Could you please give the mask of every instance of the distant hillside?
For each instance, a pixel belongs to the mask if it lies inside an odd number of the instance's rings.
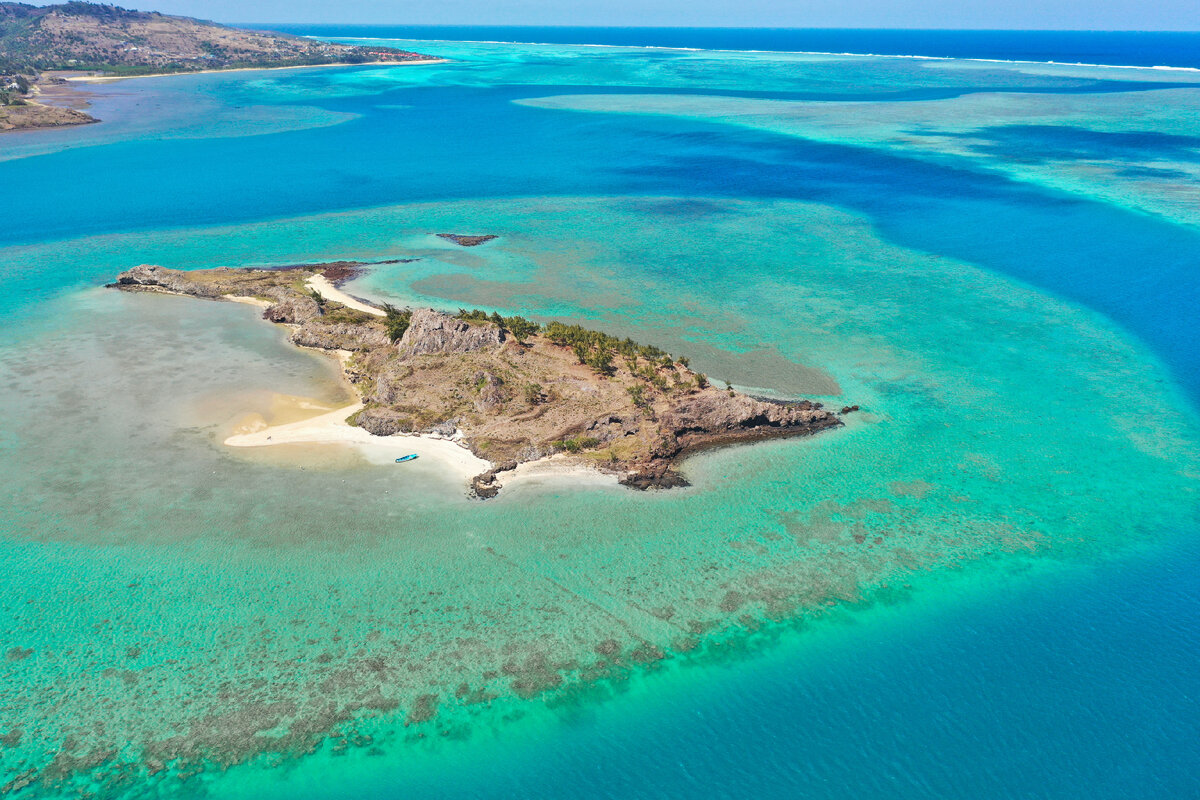
[[[418,54],[389,48],[349,46],[325,43],[291,35],[238,29],[199,20],[83,2],[70,2],[46,7],[0,2],[0,73],[26,73],[54,69],[100,70],[119,75],[127,75],[251,67],[268,67],[411,60],[424,58]]]

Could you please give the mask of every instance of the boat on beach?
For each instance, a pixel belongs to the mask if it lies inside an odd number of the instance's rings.
[[[396,463],[401,463],[416,460],[419,456],[416,454],[409,454],[395,459]]]

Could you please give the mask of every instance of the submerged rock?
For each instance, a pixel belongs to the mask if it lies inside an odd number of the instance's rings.
[[[477,246],[491,240],[498,238],[496,235],[471,235],[447,233],[441,233],[437,236],[464,247],[472,247]]]

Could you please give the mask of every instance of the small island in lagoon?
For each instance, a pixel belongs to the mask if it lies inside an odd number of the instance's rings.
[[[554,320],[543,325],[521,317],[461,309],[456,315],[427,308],[375,307],[342,293],[332,284],[356,273],[353,261],[278,269],[236,268],[184,271],[143,264],[120,274],[111,286],[124,291],[165,293],[217,300],[237,300],[263,306],[263,319],[290,327],[293,344],[339,355],[345,375],[360,397],[359,402],[303,428],[300,436],[276,436],[273,428],[232,437],[227,444],[249,446],[345,439],[328,432],[351,425],[375,437],[425,435],[457,442],[490,466],[471,479],[471,492],[480,499],[496,496],[504,475],[524,464],[554,457],[616,476],[621,483],[639,489],[686,486],[676,467],[683,456],[708,447],[815,433],[842,425],[840,416],[808,400],[789,402],[751,397],[730,387],[717,388],[687,363],[655,347]],[[283,433],[297,434],[295,423]]]

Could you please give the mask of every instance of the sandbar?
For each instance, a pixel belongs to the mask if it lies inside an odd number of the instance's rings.
[[[387,316],[382,309],[359,300],[347,294],[336,287],[323,275],[314,275],[306,282],[305,286],[318,293],[323,299],[337,302],[350,308],[380,317]]]

